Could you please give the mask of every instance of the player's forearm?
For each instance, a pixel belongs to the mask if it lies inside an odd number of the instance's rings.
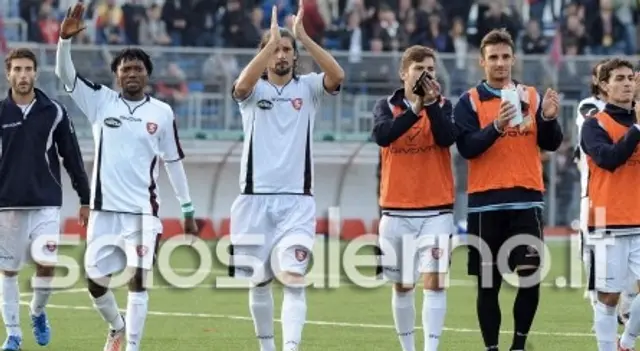
[[[176,161],[174,162],[165,163],[165,168],[167,172],[168,177],[173,188],[177,198],[181,205],[191,205],[191,201],[188,183],[186,175],[182,161]]]
[[[301,42],[305,48],[313,58],[314,60],[325,74],[325,88],[330,91],[337,89],[343,82],[345,74],[343,69],[330,53],[325,50],[310,38],[307,36],[301,39]]]
[[[69,91],[74,88],[76,76],[76,71],[72,60],[71,53],[71,39],[64,39],[60,38],[57,47],[56,58],[55,73],[66,87]]]
[[[235,98],[240,99],[246,98],[251,92],[266,69],[270,58],[277,47],[277,43],[273,42],[269,42],[249,63],[243,70],[234,85],[233,92]]]

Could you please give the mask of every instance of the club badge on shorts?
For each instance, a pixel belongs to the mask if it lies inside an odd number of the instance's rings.
[[[307,251],[304,249],[295,249],[295,256],[298,261],[303,262],[307,257]]]
[[[149,122],[146,124],[146,128],[148,132],[148,133],[152,135],[156,133],[158,126],[156,123]]]
[[[144,245],[138,245],[136,248],[136,252],[139,257],[145,257],[148,252],[148,247]]]
[[[57,248],[57,243],[54,241],[47,241],[45,247],[49,252],[55,252]]]
[[[435,248],[435,247],[431,249],[431,254],[433,258],[437,260],[441,258],[443,253],[443,250],[440,248]]]

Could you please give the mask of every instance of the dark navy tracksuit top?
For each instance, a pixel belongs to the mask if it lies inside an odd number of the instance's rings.
[[[62,191],[60,165],[60,156],[71,179],[72,186],[79,195],[81,204],[89,205],[90,189],[80,150],[72,124],[63,106],[45,95],[42,91],[35,89],[36,98],[26,110],[25,115],[11,97],[11,90],[5,99],[0,101],[0,135],[2,147],[0,157],[0,209],[24,209],[46,207],[60,207],[62,203]]]

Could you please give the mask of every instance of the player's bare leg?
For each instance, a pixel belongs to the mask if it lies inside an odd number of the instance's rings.
[[[391,301],[394,322],[397,334],[403,351],[415,351],[415,339],[414,335],[415,331],[415,319],[416,311],[415,307],[414,286],[400,283],[395,283],[393,286],[392,297],[392,303]]]
[[[619,301],[620,293],[610,293],[598,292],[598,301],[596,304],[596,309],[594,321],[596,337],[599,351],[616,351],[617,347],[616,342],[618,325],[616,319],[616,307]]]
[[[126,330],[127,344],[126,351],[139,351],[148,311],[148,303],[149,299],[148,292],[146,288],[146,276],[149,271],[141,268],[136,268],[133,278],[129,281],[129,290],[127,302],[126,317]]]
[[[635,297],[634,297],[630,303],[629,310],[629,318],[625,325],[625,329],[620,339],[619,346],[619,350],[624,351],[630,351],[634,350],[635,343],[637,338],[640,334],[640,298],[636,291]],[[639,281],[635,281],[635,286],[628,286],[629,290],[635,291],[640,287]]]
[[[251,287],[249,294],[249,305],[251,314],[254,324],[255,331],[260,347],[260,351],[276,351],[274,335],[274,304],[271,281],[270,280]]]
[[[280,276],[281,282],[285,285],[281,315],[283,339],[283,351],[298,351],[301,341],[303,328],[306,321],[306,316],[307,308],[304,283],[304,275],[291,272],[282,272]]]
[[[48,345],[51,335],[50,327],[45,310],[47,304],[51,293],[51,282],[54,276],[55,270],[54,266],[45,266],[37,264],[36,267],[34,292],[30,306],[30,312],[32,323],[32,330],[37,343],[42,346]]]
[[[109,324],[110,329],[103,351],[120,351],[125,337],[125,323],[124,319],[120,313],[118,307],[114,294],[108,287],[110,277],[104,277],[106,278],[88,279],[88,288],[94,307],[105,321]]]
[[[423,276],[424,291],[422,313],[422,320],[424,336],[424,351],[437,351],[439,346],[440,337],[443,331],[447,304],[447,298],[444,284],[446,275],[437,273],[425,273]]]
[[[7,337],[2,347],[3,351],[14,351],[20,349],[22,342],[22,332],[20,327],[19,306],[19,297],[18,272],[5,271],[3,272],[2,287],[2,316],[6,329]]]

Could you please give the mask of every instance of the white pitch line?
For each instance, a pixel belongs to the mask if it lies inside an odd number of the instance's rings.
[[[173,317],[201,318],[235,320],[252,321],[253,318],[246,316],[218,314],[198,313],[172,312],[148,311],[148,315],[156,316]],[[394,325],[354,323],[330,321],[315,321],[311,320],[306,322],[307,325],[360,328],[375,329],[394,329]],[[576,337],[580,338],[587,337],[593,337],[594,333],[562,332],[541,332],[533,331],[529,334],[545,336],[572,337]],[[68,305],[48,304],[46,308],[73,310],[90,311],[94,311],[94,307]],[[459,333],[479,333],[479,329],[459,328],[449,328],[445,327],[444,331]],[[21,301],[21,305],[29,305],[29,302]],[[503,333],[513,333],[513,331],[500,331]],[[281,323],[280,319],[274,319],[275,322]],[[121,310],[122,314],[127,310]],[[415,329],[422,329],[420,326]]]

